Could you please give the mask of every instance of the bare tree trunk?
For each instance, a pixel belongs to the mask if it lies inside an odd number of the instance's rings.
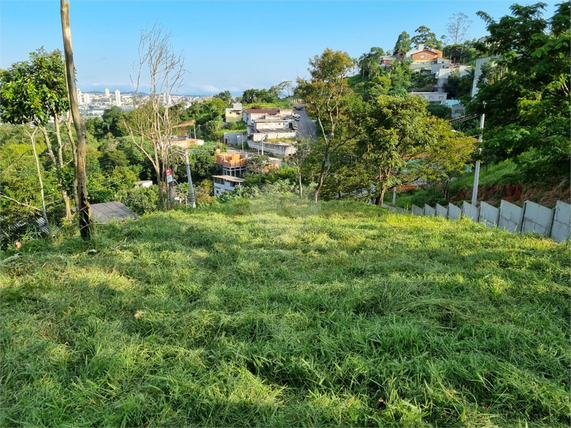
[[[39,126],[39,127],[43,134],[47,147],[48,154],[54,166],[58,187],[64,203],[67,220],[71,219],[71,210],[69,202],[69,197],[64,186],[62,173],[63,165],[63,158],[61,136],[59,130],[59,123],[55,117],[56,132],[58,143],[58,158],[55,157],[47,129],[43,126]]]
[[[48,229],[50,231],[49,223],[47,215],[45,200],[44,189],[40,166],[39,159],[36,148],[36,143],[35,139],[38,128],[36,126],[32,133],[28,133],[30,138],[36,165],[39,182],[40,188],[40,192],[42,207],[43,218]]]
[[[71,126],[71,118],[67,118],[65,124],[66,128],[69,140],[70,140],[73,156],[73,160],[75,166],[77,163],[77,152],[72,131]],[[79,207],[79,203],[78,184],[77,177],[74,173],[74,181],[73,185],[74,197],[76,209]],[[66,74],[66,80],[67,78],[67,72]]]
[[[56,136],[58,143],[58,159],[59,163],[60,171],[58,179],[61,183],[61,191],[64,202],[66,214],[66,220],[71,220],[72,216],[70,204],[70,199],[67,190],[63,181],[63,170],[64,166],[63,151],[63,146],[60,129],[59,118],[56,118],[55,121],[56,132]]]
[[[94,233],[94,228],[91,216],[91,210],[88,198],[87,190],[86,167],[86,133],[85,126],[79,112],[76,87],[75,82],[75,69],[73,59],[73,55],[71,33],[69,18],[69,2],[64,0],[60,0],[61,19],[65,58],[65,62],[68,79],[67,84],[70,107],[77,135],[77,157],[75,167],[75,174],[77,178],[78,194],[79,204],[77,208],[79,223],[80,233],[83,240],[92,240]]]

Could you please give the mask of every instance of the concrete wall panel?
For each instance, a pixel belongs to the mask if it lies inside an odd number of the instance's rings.
[[[448,215],[449,219],[453,220],[457,220],[461,217],[462,211],[460,208],[451,203],[448,206]]]
[[[535,232],[542,236],[549,236],[553,217],[553,210],[549,209],[531,201],[526,201],[524,204],[523,219],[521,230],[522,233]]]
[[[448,213],[448,209],[438,204],[436,204],[436,216],[438,216],[447,217]]]
[[[424,210],[424,214],[430,216],[435,216],[436,212],[435,208],[430,207],[429,205],[425,204]]]
[[[517,206],[506,201],[502,200],[500,207],[500,212],[499,216],[498,227],[505,230],[513,232],[520,232],[523,210],[523,209]]]
[[[415,215],[424,215],[424,209],[417,206],[413,204],[412,207],[412,213]]]
[[[469,218],[473,220],[475,222],[477,222],[479,217],[479,211],[478,207],[476,207],[469,203],[464,201],[462,208],[462,212],[464,216]]]
[[[571,235],[571,205],[561,201],[557,201],[554,211],[553,221],[551,233],[551,238],[558,242],[563,242],[569,239]]]
[[[499,209],[494,207],[490,205],[485,202],[481,202],[480,209],[479,222],[486,224],[487,227],[494,227],[498,225],[499,217]]]

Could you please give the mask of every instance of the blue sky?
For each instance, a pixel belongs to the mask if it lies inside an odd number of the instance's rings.
[[[406,30],[411,36],[420,25],[428,26],[439,37],[446,34],[446,24],[453,13],[463,12],[474,21],[468,36],[477,38],[486,34],[484,22],[474,14],[481,9],[497,19],[509,13],[509,8],[516,0],[472,1],[453,0],[443,1],[271,1],[152,1],[126,0],[120,1],[70,0],[70,17],[78,87],[85,92],[109,89],[132,90],[130,79],[131,66],[136,59],[141,28],[157,21],[176,36],[172,40],[175,52],[184,52],[186,74],[180,94],[208,95],[229,89],[235,96],[250,88],[267,88],[280,82],[306,76],[309,57],[321,54],[325,48],[344,51],[357,58],[374,46],[392,49],[399,34]],[[12,1],[0,0],[0,68],[8,68],[13,62],[26,60],[30,52],[42,46],[47,50],[63,49],[59,13],[59,0],[29,1]],[[552,16],[556,1],[547,1],[546,17]],[[531,4],[537,1],[519,0],[519,4]]]

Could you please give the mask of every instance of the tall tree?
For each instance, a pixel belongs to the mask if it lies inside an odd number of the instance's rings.
[[[405,31],[403,31],[398,37],[393,50],[393,54],[398,56],[398,54],[403,54],[411,50],[412,46],[412,42],[409,34]]]
[[[485,142],[484,151],[500,159],[513,158],[524,166],[524,170],[541,174],[569,175],[571,145],[569,116],[571,116],[569,82],[571,78],[570,39],[570,1],[558,5],[554,16],[550,19],[545,19],[542,14],[547,4],[541,3],[526,6],[516,5],[511,6],[511,15],[505,16],[496,21],[483,12],[477,14],[485,20],[490,34],[483,49],[496,56],[494,66],[490,67],[487,79],[479,85],[479,91],[469,108],[470,113],[486,113]]]
[[[319,163],[317,177],[317,186],[314,193],[314,201],[318,201],[320,192],[326,179],[331,171],[331,157],[347,142],[348,118],[348,110],[350,97],[353,92],[348,85],[347,78],[355,63],[348,54],[344,52],[327,49],[319,56],[315,56],[309,60],[311,80],[297,78],[299,96],[304,100],[308,114],[316,119],[320,131],[319,142],[313,149],[319,153]]]
[[[66,218],[71,219],[70,200],[64,180],[65,170],[68,162],[64,157],[65,145],[60,133],[60,119],[68,109],[68,104],[64,66],[61,53],[58,49],[48,53],[42,48],[30,53],[30,58],[26,61],[15,63],[8,69],[0,72],[0,81],[2,85],[0,102],[3,120],[10,123],[20,123],[27,122],[32,123],[43,136],[46,144],[46,152],[53,165],[57,177],[58,189],[64,203]],[[53,146],[47,124],[50,119],[54,121],[57,145]]]
[[[453,45],[464,43],[466,40],[468,32],[471,27],[472,23],[468,16],[461,12],[454,14],[450,17],[446,28],[447,28],[448,35],[450,40]]]
[[[423,45],[428,48],[435,48],[441,50],[442,48],[442,41],[438,40],[435,33],[431,31],[431,29],[423,25],[414,30],[418,34],[411,38],[411,42],[417,46]]]
[[[142,151],[152,164],[157,178],[160,204],[162,209],[167,209],[167,192],[166,171],[169,158],[169,146],[168,141],[173,132],[173,128],[178,122],[178,118],[173,117],[174,110],[166,108],[162,105],[162,100],[165,94],[168,96],[175,93],[181,86],[185,72],[183,55],[175,53],[171,43],[172,33],[156,23],[150,28],[146,27],[141,32],[139,47],[139,55],[136,74],[132,79],[135,89],[135,107],[125,125],[134,144]],[[149,83],[149,98],[144,103],[140,93],[141,81],[146,78]]]
[[[374,77],[378,75],[380,71],[380,60],[384,53],[383,49],[379,47],[372,47],[369,52],[364,54],[359,58],[358,63],[363,78],[370,78]]]
[[[458,136],[446,121],[430,115],[426,110],[427,102],[417,96],[395,97],[382,95],[370,104],[359,121],[362,125],[362,132],[359,144],[363,159],[363,164],[370,165],[374,172],[371,176],[377,189],[378,203],[382,205],[385,192],[388,188],[404,183],[409,183],[421,178],[425,179],[445,176],[450,171],[458,171],[463,169],[473,150],[471,139]]]
[[[75,174],[77,186],[77,208],[80,233],[83,240],[91,240],[94,234],[94,229],[93,222],[91,218],[91,208],[89,202],[87,189],[86,166],[86,130],[84,122],[80,115],[78,104],[75,72],[69,15],[69,1],[61,0],[60,5],[62,32],[65,56],[65,63],[69,103],[77,137],[77,144],[75,160]]]

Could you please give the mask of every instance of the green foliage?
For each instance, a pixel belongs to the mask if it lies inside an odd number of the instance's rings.
[[[380,96],[375,102],[368,106],[360,120],[363,125],[359,148],[366,163],[372,171],[369,175],[370,179],[378,188],[381,202],[387,188],[404,183],[410,183],[421,178],[423,179],[446,178],[450,172],[462,171],[473,151],[472,140],[453,132],[449,124],[445,121],[428,114],[426,101],[416,96],[410,96],[399,98],[388,96]]]
[[[380,60],[384,53],[383,49],[378,47],[372,47],[369,53],[364,54],[359,58],[357,63],[361,71],[361,76],[364,78],[371,78],[377,76],[380,72]]]
[[[233,98],[230,91],[228,90],[221,92],[213,97],[220,99],[224,102],[226,107],[231,107],[232,102]]]
[[[427,27],[423,25],[415,30],[416,35],[413,37],[411,39],[412,44],[416,45],[417,47],[422,44],[427,48],[435,48],[441,50],[443,45],[441,41],[437,39],[436,34]]]
[[[571,408],[568,375],[570,362],[569,245],[558,245],[547,239],[511,234],[470,222],[408,216],[353,202],[310,203],[282,195],[265,199],[236,201],[186,213],[180,211],[157,213],[132,221],[101,226],[93,248],[87,253],[78,239],[50,245],[30,240],[14,259],[15,249],[2,253],[0,340],[2,377],[0,425],[45,426],[388,426],[392,427],[451,426],[569,426]]]
[[[447,120],[451,119],[451,112],[452,112],[451,108],[445,105],[441,104],[430,104],[426,106],[427,111],[431,113],[433,115],[442,119],[446,119]]]
[[[58,117],[68,109],[68,103],[64,67],[62,55],[58,49],[48,53],[42,48],[30,54],[29,60],[12,64],[11,68],[4,70],[0,70],[0,116],[2,121],[13,124],[34,123],[38,125],[45,125],[51,117]]]
[[[443,47],[443,57],[450,59],[453,63],[457,63],[467,65],[473,64],[478,57],[478,51],[473,45],[473,41],[468,43],[447,45]]]
[[[8,233],[11,227],[22,221],[35,224],[35,218],[39,215],[41,206],[40,189],[33,152],[29,142],[29,137],[26,132],[28,125],[10,125],[2,124],[0,128],[0,187],[1,191],[0,204],[0,210],[2,230]],[[53,170],[49,169],[49,162],[40,162],[46,200],[48,218],[52,221],[59,221],[62,216],[61,207],[58,200],[57,181]],[[37,145],[38,152],[43,152],[46,146],[40,138]],[[19,234],[12,234],[8,239],[17,238]],[[41,157],[42,161],[47,161],[46,157]]]
[[[115,149],[104,151],[98,159],[100,166],[102,172],[108,174],[112,173],[115,168],[128,166],[129,162],[126,154],[122,151]]]
[[[317,186],[315,190],[314,198],[317,202],[321,188],[330,173],[331,163],[331,157],[335,155],[338,150],[350,140],[350,122],[348,121],[349,113],[353,104],[358,104],[358,98],[348,85],[347,77],[354,64],[353,60],[346,52],[326,50],[319,56],[315,56],[309,60],[311,80],[297,78],[298,85],[297,89],[298,93],[304,101],[308,114],[316,119],[319,137],[319,142],[312,147],[312,155],[318,158]]]
[[[127,118],[127,113],[118,107],[115,106],[105,110],[101,118],[91,118],[86,120],[86,128],[89,133],[98,139],[110,137],[115,137],[115,138],[127,136],[128,132],[125,126],[125,121]]]
[[[405,54],[405,53],[409,52],[412,48],[412,42],[409,34],[405,31],[403,31],[398,37],[398,38],[393,49],[393,55]]]
[[[486,112],[485,141],[484,150],[499,159],[514,159],[532,175],[550,174],[569,176],[571,145],[569,90],[571,61],[569,55],[570,40],[569,15],[570,6],[568,1],[558,5],[554,16],[549,20],[542,17],[542,12],[546,5],[542,3],[527,6],[515,5],[511,6],[512,16],[504,16],[497,22],[483,12],[478,13],[486,22],[490,36],[487,40],[489,54],[498,56],[487,69],[484,82],[479,83],[479,91],[473,103],[468,106],[469,112],[479,114]]]
[[[248,89],[244,91],[241,100],[243,104],[260,103],[274,103],[278,101],[279,95],[279,90],[277,87],[273,87],[269,89],[260,89],[262,90],[254,89]]]
[[[471,92],[474,75],[474,71],[472,70],[467,74],[461,77],[459,71],[455,69],[448,77],[446,84],[444,85],[444,89],[448,94],[451,99],[463,100],[463,103],[468,103]]]
[[[196,203],[200,206],[205,206],[213,204],[216,200],[216,197],[214,196],[213,183],[211,179],[207,179],[200,182],[195,186],[195,193]]]
[[[118,200],[138,215],[142,215],[157,211],[159,198],[158,192],[159,192],[158,186],[154,185],[148,187],[131,187],[127,189],[122,189],[118,194]]]

